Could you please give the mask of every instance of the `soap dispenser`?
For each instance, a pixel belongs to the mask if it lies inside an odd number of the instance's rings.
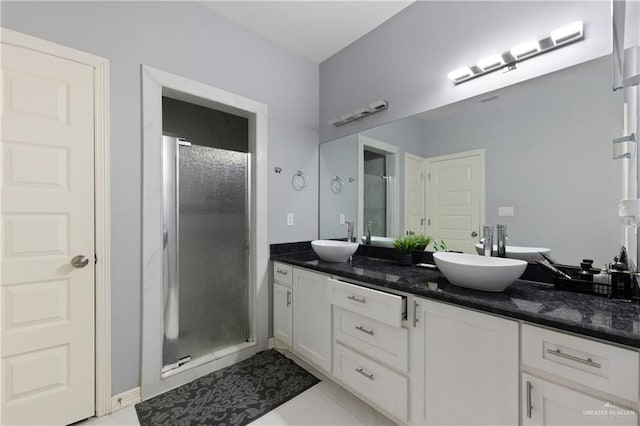
[[[629,300],[633,297],[632,286],[632,275],[628,268],[626,247],[622,246],[619,255],[614,258],[614,262],[610,266],[609,271],[611,279],[610,281],[611,287],[610,297],[615,298],[621,298]]]

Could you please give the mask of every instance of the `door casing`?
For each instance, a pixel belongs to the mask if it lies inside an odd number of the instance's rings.
[[[85,64],[93,68],[94,84],[94,190],[95,251],[97,261],[95,265],[95,394],[95,413],[98,417],[111,413],[111,326],[110,303],[110,235],[109,140],[109,86],[109,64],[107,59],[5,28],[0,28],[0,43],[28,49]]]
[[[147,66],[142,64],[143,152],[143,196],[142,273],[143,283],[142,334],[141,394],[144,400],[186,383],[194,379],[247,358],[261,350],[267,349],[268,325],[265,316],[269,311],[267,295],[269,251],[267,232],[267,105],[203,83]],[[171,98],[245,117],[249,120],[249,136],[251,197],[249,202],[251,214],[250,257],[249,273],[251,298],[250,303],[250,341],[235,346],[221,353],[204,356],[162,375],[162,350],[163,328],[157,324],[163,324],[162,299],[162,288],[157,284],[162,282],[162,258],[155,253],[162,251],[161,147],[162,135],[162,95]]]

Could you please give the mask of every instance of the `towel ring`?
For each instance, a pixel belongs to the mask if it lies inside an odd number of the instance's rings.
[[[330,184],[331,191],[336,194],[338,194],[342,191],[344,183],[344,181],[338,176],[334,176],[331,181]]]
[[[306,174],[299,170],[293,175],[291,182],[292,186],[296,191],[300,191],[307,187],[308,185],[308,179]]]

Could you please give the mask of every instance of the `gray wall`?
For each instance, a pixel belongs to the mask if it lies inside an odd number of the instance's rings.
[[[318,138],[318,65],[264,39],[196,3],[142,2],[3,2],[1,6],[2,26],[107,58],[110,62],[111,243],[112,363],[112,390],[114,394],[136,387],[140,382],[141,310],[141,108],[140,64],[145,64],[248,97],[268,105],[269,171],[275,166],[283,167],[283,174],[269,173],[269,238],[271,243],[314,239],[317,234],[318,214],[317,210]],[[311,178],[309,187],[299,193],[290,186],[291,175],[299,168]],[[295,213],[295,226],[286,227],[286,212]]]
[[[610,89],[611,62],[609,56],[557,72],[497,93],[499,99],[486,103],[470,101],[454,108],[456,112],[425,122],[426,157],[486,148],[486,224],[507,223],[508,244],[551,248],[553,257],[561,262],[576,265],[584,258],[594,259],[597,266],[610,262],[620,248],[620,221],[616,210],[621,196],[621,161],[613,161],[611,140],[622,135],[623,94]],[[499,206],[514,206],[515,217],[498,217]]]
[[[357,41],[320,64],[320,140],[327,141],[480,94],[578,63],[611,53],[610,2],[605,0],[591,1],[472,1],[468,2],[446,1],[417,1]],[[508,73],[496,72],[457,86],[453,85],[446,77],[450,71],[464,65],[471,65],[478,59],[496,52],[502,52],[530,39],[548,35],[550,31],[580,19],[585,22],[585,40],[521,63],[516,70]],[[389,109],[358,121],[336,128],[328,124],[328,120],[378,99],[386,99],[390,104]]]

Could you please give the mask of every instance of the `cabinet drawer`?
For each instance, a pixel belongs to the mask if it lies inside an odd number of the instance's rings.
[[[408,379],[401,375],[351,350],[336,342],[334,346],[334,373],[338,380],[351,388],[358,394],[404,422],[408,419]]]
[[[406,305],[406,301],[400,296],[395,295],[347,283],[333,279],[329,279],[329,288],[330,294],[329,299],[333,305],[338,306],[361,315],[363,315],[394,327],[401,327],[404,312]]]
[[[278,262],[274,262],[273,268],[274,280],[279,283],[287,286],[292,287],[293,278],[292,277],[293,273],[293,269],[291,265],[286,264]]]
[[[334,307],[334,341],[341,343],[391,367],[405,373],[408,369],[408,329],[392,327],[384,323],[343,309],[338,307]]]
[[[590,340],[525,324],[522,328],[522,363],[562,377],[575,382],[633,401],[638,400],[639,366],[639,358],[637,352]]]

